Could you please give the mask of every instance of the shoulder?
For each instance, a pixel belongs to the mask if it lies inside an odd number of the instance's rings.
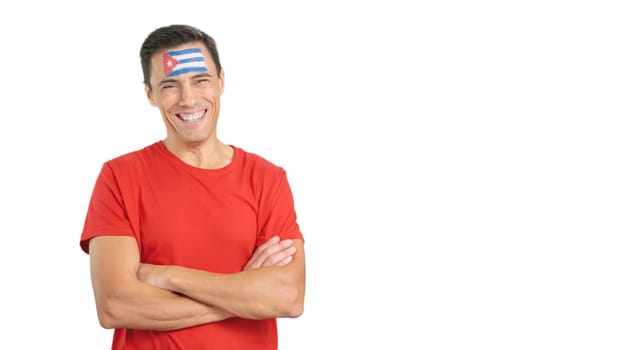
[[[160,145],[160,141],[136,150],[130,151],[126,153],[117,156],[108,160],[106,163],[117,165],[125,165],[135,163],[138,161],[155,153]]]
[[[130,151],[110,159],[104,163],[104,167],[109,168],[115,172],[135,171],[141,168],[152,159],[157,156],[158,150],[160,142],[156,142],[152,144],[136,150]]]
[[[241,162],[244,166],[252,169],[256,172],[260,172],[266,174],[274,174],[276,175],[284,173],[284,169],[279,165],[256,153],[250,152],[237,146],[233,146],[235,153],[234,157],[239,157]]]

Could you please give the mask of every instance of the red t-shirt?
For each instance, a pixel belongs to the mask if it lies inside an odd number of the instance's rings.
[[[88,253],[88,240],[99,235],[132,236],[136,238],[142,263],[177,265],[219,273],[232,273],[241,271],[256,247],[275,235],[285,239],[303,238],[297,223],[292,194],[284,170],[259,156],[234,147],[233,161],[221,169],[202,169],[188,165],[174,155],[159,141],[143,149],[116,158],[104,163],[93,191],[80,242],[81,248]],[[126,329],[115,329],[112,349],[277,349],[277,328],[275,319],[255,320],[231,318],[222,321],[174,331],[150,331]]]

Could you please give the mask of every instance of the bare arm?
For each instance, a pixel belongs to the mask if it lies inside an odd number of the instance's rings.
[[[302,314],[303,310],[305,287],[305,269],[304,242],[300,239],[279,242],[272,247],[265,247],[263,252],[258,250],[242,272],[230,274],[221,274],[175,266],[141,265],[139,272],[139,278],[147,283],[182,294],[207,304],[215,306],[239,317],[254,319],[259,319],[281,317],[297,317]]]
[[[102,236],[91,239],[89,246],[89,250],[91,265],[91,276],[99,321],[104,328],[125,328],[159,330],[173,330],[211,322],[219,321],[233,316],[226,311],[150,285],[138,280],[137,273],[139,266],[139,253],[136,241],[133,237],[123,236]]]

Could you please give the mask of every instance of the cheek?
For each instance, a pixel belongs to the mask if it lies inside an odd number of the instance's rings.
[[[176,105],[179,99],[179,95],[177,93],[173,92],[167,92],[160,95],[159,99],[159,103],[160,107],[166,109]]]
[[[203,87],[200,91],[201,94],[204,98],[212,100],[219,97],[221,93],[221,91],[217,84],[218,83],[210,83],[210,84]]]

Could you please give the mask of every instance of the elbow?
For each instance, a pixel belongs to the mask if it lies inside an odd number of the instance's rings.
[[[103,315],[99,313],[98,314],[98,319],[100,324],[102,328],[107,329],[112,329],[116,328],[113,319],[108,315]]]
[[[254,311],[247,313],[237,313],[234,311],[231,312],[241,317],[256,320],[270,318],[297,318],[302,315],[304,308],[304,290],[301,290],[292,286],[284,287],[279,290],[279,292],[270,297],[271,301],[270,303],[255,301],[249,309]]]
[[[303,313],[304,309],[304,307],[303,303],[297,303],[299,304],[292,305],[289,309],[286,314],[286,317],[291,318],[296,318],[300,317]]]
[[[114,305],[115,303],[108,300],[98,300],[96,304],[97,304],[97,312],[98,320],[100,324],[104,329],[108,329],[121,328],[124,326],[119,323],[118,313]]]
[[[106,311],[102,311],[98,310],[98,321],[102,328],[107,329],[114,329],[116,325],[114,319],[110,313]]]
[[[290,318],[296,318],[300,317],[303,313],[304,309],[304,289],[300,288],[291,288],[288,292],[286,298],[284,298],[288,301],[284,304],[283,316]]]

